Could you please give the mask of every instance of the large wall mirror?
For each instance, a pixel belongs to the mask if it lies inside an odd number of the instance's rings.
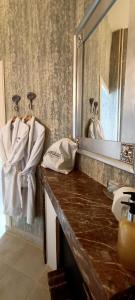
[[[134,155],[135,133],[135,54],[135,23],[134,19],[135,5],[135,1],[129,0],[95,0],[88,9],[76,32],[75,39],[75,53],[74,76],[74,135],[79,141],[79,150],[80,152],[130,172],[134,173]]]

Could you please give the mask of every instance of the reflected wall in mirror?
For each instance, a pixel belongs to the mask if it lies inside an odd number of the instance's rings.
[[[83,85],[82,118],[82,136],[87,138],[116,141],[121,141],[121,126],[125,84],[126,64],[127,52],[128,30],[130,2],[130,0],[118,0],[112,7],[90,36],[87,39],[84,44],[83,79]]]

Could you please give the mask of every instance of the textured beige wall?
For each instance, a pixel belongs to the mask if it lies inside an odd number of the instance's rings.
[[[70,136],[72,132],[72,75],[73,53],[74,14],[75,10],[75,1],[73,0],[11,0],[1,0],[0,8],[0,18],[1,22],[0,37],[1,35],[0,59],[4,59],[5,73],[6,110],[7,119],[14,115],[13,106],[11,102],[12,95],[17,94],[21,95],[22,99],[20,105],[20,114],[23,115],[29,113],[27,100],[26,96],[28,91],[34,91],[37,95],[34,105],[33,113],[45,124],[48,129],[48,136],[47,144],[64,136]]]
[[[30,113],[26,96],[28,91],[32,91],[36,93],[37,97],[34,103],[34,107],[33,114],[45,124],[46,128],[46,147],[55,140],[65,136],[70,137],[72,134],[72,77],[73,55],[73,36],[75,24],[75,0],[0,0],[0,60],[4,60],[5,78],[6,112],[7,120],[14,115],[13,105],[11,99],[13,94],[19,94],[22,98],[20,105],[20,115],[24,115]],[[42,236],[42,225],[41,218],[37,218],[32,227],[26,225],[25,221],[18,222],[14,221],[14,225],[23,230],[32,233],[37,236]]]
[[[5,102],[4,87],[4,76],[3,63],[4,62],[0,61],[0,127],[4,126],[5,122]]]
[[[99,182],[106,186],[107,185],[107,181],[111,179],[123,185],[134,186],[135,186],[135,176],[126,172],[120,170],[93,159],[91,159],[85,156],[79,154],[78,159],[78,165],[80,169],[81,170],[85,173]],[[87,5],[88,5],[94,1],[95,0],[76,0],[76,26],[78,25],[81,19],[84,15],[85,9],[87,9]]]

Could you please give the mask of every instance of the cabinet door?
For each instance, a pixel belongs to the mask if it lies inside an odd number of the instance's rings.
[[[74,300],[92,300],[92,296],[91,296],[88,288],[84,281],[80,271],[74,257],[72,253],[72,251],[62,230],[61,228],[61,267],[63,267],[64,271],[65,271],[67,280]]]

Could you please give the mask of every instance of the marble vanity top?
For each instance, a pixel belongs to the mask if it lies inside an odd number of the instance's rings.
[[[127,288],[135,284],[135,273],[128,271],[119,263],[117,255],[117,236],[118,224],[111,211],[111,201],[103,192],[104,187],[100,184],[81,172],[76,170],[67,175],[63,175],[41,167],[41,173],[42,183],[46,189],[54,207],[63,230],[83,278],[89,289],[93,298],[97,300],[115,299],[113,296]]]

